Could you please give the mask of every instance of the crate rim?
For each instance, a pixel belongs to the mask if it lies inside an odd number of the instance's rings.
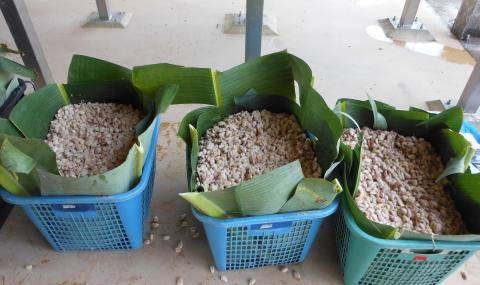
[[[253,216],[243,217],[222,219],[210,217],[201,213],[196,209],[192,206],[192,212],[195,217],[201,222],[211,224],[220,227],[231,227],[248,224],[277,222],[288,221],[302,220],[311,219],[318,219],[327,217],[331,215],[336,211],[339,206],[339,197],[335,198],[330,205],[323,209],[317,210],[303,211],[299,211],[295,212],[274,214],[269,215]]]
[[[353,217],[350,210],[346,204],[344,199],[339,214],[343,212],[343,216],[345,219],[345,223],[351,233],[361,238],[365,239],[378,245],[387,248],[399,248],[422,249],[453,249],[476,250],[480,249],[480,242],[472,241],[468,242],[468,241],[463,242],[457,241],[435,241],[435,242],[423,240],[390,240],[378,238],[370,235],[364,231],[358,226]]]
[[[155,144],[159,131],[161,119],[161,114],[158,114],[154,120],[155,125],[152,137],[151,146],[147,155],[140,180],[135,187],[126,192],[108,196],[86,195],[56,195],[44,196],[40,195],[36,196],[19,196],[11,193],[0,187],[0,196],[7,202],[11,204],[20,205],[43,204],[86,204],[109,203],[116,203],[128,200],[142,193],[148,183],[150,175],[155,175],[155,173],[150,174],[150,169],[154,163],[156,146]]]

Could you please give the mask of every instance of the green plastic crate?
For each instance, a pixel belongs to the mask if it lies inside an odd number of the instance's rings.
[[[345,284],[350,285],[356,284],[361,285],[431,285],[441,283],[449,274],[453,272],[474,254],[480,247],[480,242],[446,242],[438,241],[434,243],[430,241],[400,240],[387,240],[374,237],[368,234],[358,227],[348,208],[342,205],[341,210],[337,211],[335,229],[337,244],[338,257]]]

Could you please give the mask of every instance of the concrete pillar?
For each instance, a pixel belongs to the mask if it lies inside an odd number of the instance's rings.
[[[454,23],[452,27],[452,32],[460,39],[466,39],[468,34],[473,37],[480,37],[480,0],[463,0],[460,8]]]

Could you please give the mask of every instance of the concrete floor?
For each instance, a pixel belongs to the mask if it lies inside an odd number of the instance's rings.
[[[377,19],[400,14],[403,6],[402,0],[350,0],[298,1],[276,0],[266,2],[266,10],[277,17],[280,36],[265,36],[263,42],[263,54],[285,49],[308,61],[316,77],[315,86],[331,106],[338,98],[349,97],[365,99],[367,94],[401,108],[411,105],[424,108],[427,100],[458,98],[472,70],[474,61],[455,38],[450,34],[447,26],[428,4],[423,1],[418,14],[437,40],[433,53],[426,47],[385,42],[368,35],[367,30],[376,30]],[[213,263],[204,237],[195,240],[175,226],[180,213],[187,212],[190,207],[176,195],[186,190],[184,156],[184,144],[175,137],[175,129],[182,116],[195,106],[173,106],[165,115],[159,142],[158,165],[151,213],[161,216],[162,223],[160,234],[169,233],[173,238],[166,242],[157,237],[151,246],[132,252],[81,252],[60,254],[52,251],[39,233],[18,208],[13,211],[0,233],[0,284],[52,284],[72,285],[121,284],[174,284],[176,276],[183,276],[186,284],[221,284],[217,276],[209,277],[208,266]],[[195,66],[212,67],[222,70],[243,62],[244,42],[242,35],[226,35],[222,33],[223,15],[244,9],[245,1],[192,0],[144,1],[111,1],[113,9],[133,12],[131,24],[124,30],[93,29],[81,27],[88,14],[95,9],[94,1],[65,1],[29,0],[27,4],[55,80],[65,82],[69,60],[74,52],[107,59],[129,67],[135,65],[164,62]],[[295,282],[290,275],[281,275],[276,268],[233,272],[227,273],[229,284],[247,284],[247,278],[257,278],[257,284],[342,284],[334,251],[335,245],[330,224],[326,223],[305,264],[292,266],[302,273],[302,282]],[[454,273],[445,284],[480,284],[480,256],[476,255],[463,269],[468,279],[463,281],[459,272]],[[177,256],[173,249],[180,238],[185,244],[185,255]],[[11,42],[2,19],[0,19],[0,41]],[[23,269],[27,263],[35,266],[31,272]],[[190,221],[195,222],[189,214]]]
[[[447,26],[428,4],[422,1],[418,14],[442,47],[436,46],[435,57],[412,51],[401,46],[372,39],[366,33],[366,28],[377,23],[377,19],[400,14],[403,7],[403,0],[332,0],[319,1],[299,0],[294,3],[287,0],[265,1],[265,11],[276,15],[281,36],[265,36],[263,42],[263,54],[286,49],[307,61],[311,66],[316,77],[316,88],[331,105],[340,97],[366,98],[366,93],[399,107],[417,106],[425,108],[425,100],[456,98],[460,95],[472,69],[473,61],[460,44],[450,33]],[[130,11],[134,15],[127,29],[103,29],[81,28],[87,16],[95,7],[94,1],[64,0],[61,5],[47,0],[27,1],[28,7],[55,79],[61,82],[66,80],[68,64],[73,53],[79,53],[99,57],[129,66],[161,62],[168,62],[192,66],[212,67],[223,70],[241,63],[244,57],[244,38],[240,35],[226,35],[222,33],[223,15],[244,9],[245,1],[192,0],[142,1],[142,6],[135,1],[112,1],[112,9]],[[0,22],[0,41],[11,42],[4,24]]]

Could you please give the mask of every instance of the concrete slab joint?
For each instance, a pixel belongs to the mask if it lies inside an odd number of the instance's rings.
[[[463,0],[456,18],[452,27],[452,33],[456,35],[460,39],[465,39],[470,36],[475,37],[480,37],[480,1],[476,0]]]

